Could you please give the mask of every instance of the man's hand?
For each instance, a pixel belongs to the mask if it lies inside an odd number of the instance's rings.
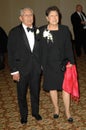
[[[20,78],[20,74],[18,73],[15,74],[11,76],[13,76],[13,80],[19,82]]]

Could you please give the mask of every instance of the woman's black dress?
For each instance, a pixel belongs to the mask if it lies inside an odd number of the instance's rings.
[[[43,33],[44,31],[47,27],[48,26],[44,26],[40,28],[40,49],[41,47],[40,52],[41,62],[43,69],[44,80],[43,83],[43,87],[45,91],[54,90],[62,90],[62,85],[64,76],[64,72],[61,69],[61,65],[64,59],[69,59],[67,60],[71,62],[70,63],[74,64],[74,58],[72,49],[72,45],[69,31],[67,26],[61,25],[59,25],[59,30],[51,31],[50,30],[51,35],[52,33],[53,41],[51,40],[47,40],[47,38],[43,37]]]

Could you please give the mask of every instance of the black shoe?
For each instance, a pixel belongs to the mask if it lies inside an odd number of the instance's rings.
[[[32,113],[33,118],[34,116],[36,120],[42,120],[42,118],[39,114],[37,115],[33,115]]]
[[[60,116],[58,114],[54,114],[53,117],[54,118],[56,119]]]
[[[26,124],[27,122],[27,118],[21,118],[21,124]]]
[[[69,123],[73,123],[73,118],[71,117],[67,119],[69,120],[68,121]]]

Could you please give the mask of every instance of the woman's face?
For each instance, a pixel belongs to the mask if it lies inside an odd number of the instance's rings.
[[[59,15],[57,11],[50,11],[49,15],[46,17],[46,18],[49,23],[49,24],[53,25],[57,25],[59,21]]]

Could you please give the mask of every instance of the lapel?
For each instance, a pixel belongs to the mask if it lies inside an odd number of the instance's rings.
[[[77,16],[76,20],[78,18],[81,22],[81,17],[80,16],[76,11],[76,18]]]
[[[84,12],[82,12],[83,15],[86,19],[86,16]]]
[[[27,49],[27,50],[31,51],[30,47],[29,42],[26,35],[24,30],[22,26],[22,23],[20,26],[22,35],[24,40],[24,43]],[[35,39],[34,43],[35,41],[34,45],[33,52],[35,48],[36,48],[37,44],[36,40],[37,42],[36,38],[37,40],[36,33],[37,28],[35,26],[34,28],[34,39]]]
[[[30,48],[26,34],[22,26],[22,24],[20,25],[21,31],[21,33],[24,41],[24,45],[25,45],[27,50],[30,50]]]
[[[34,27],[34,35],[35,41],[33,51],[37,48],[37,34],[36,33],[37,29],[38,28]]]

